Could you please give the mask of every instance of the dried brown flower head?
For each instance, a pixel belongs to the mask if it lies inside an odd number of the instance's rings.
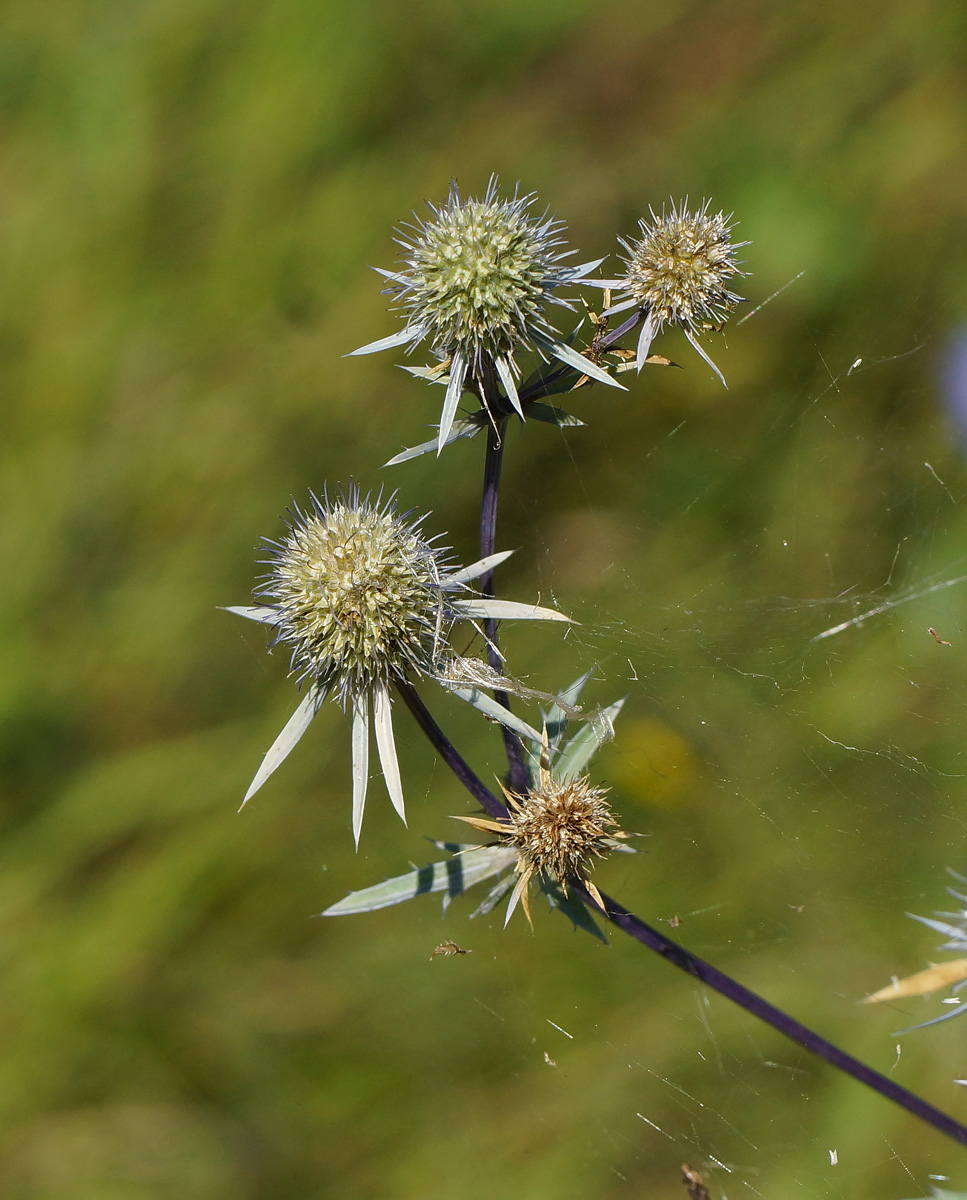
[[[510,917],[519,899],[531,924],[527,887],[535,875],[559,884],[566,896],[569,876],[578,878],[603,910],[604,905],[599,892],[586,873],[592,859],[602,857],[628,835],[620,831],[612,811],[605,798],[608,789],[592,785],[588,776],[558,780],[550,770],[546,731],[538,783],[525,794],[509,791],[501,785],[508,805],[508,818],[503,821],[464,816],[459,818],[479,829],[499,834],[505,844],[515,847],[518,853],[516,868],[518,879],[509,901],[506,920]]]

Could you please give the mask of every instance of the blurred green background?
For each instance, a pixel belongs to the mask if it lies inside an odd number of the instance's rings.
[[[327,0],[52,0],[4,6],[0,44],[0,453],[2,862],[0,866],[0,1190],[5,1198],[268,1198],[612,1200],[683,1197],[680,1163],[705,1171],[713,1196],[922,1197],[933,1172],[967,1188],[964,1152],[805,1055],[623,937],[606,949],[537,906],[535,932],[423,898],[397,910],[326,922],[310,917],[347,893],[433,856],[423,836],[450,837],[468,803],[399,713],[410,828],[403,829],[375,778],[358,856],[349,833],[349,731],[334,705],[243,815],[235,811],[259,760],[296,701],[282,655],[266,656],[264,633],[217,610],[249,599],[260,537],[277,535],[284,506],[327,481],[399,488],[466,561],[473,557],[482,446],[478,440],[385,472],[378,464],[429,435],[441,397],[381,356],[344,360],[345,352],[398,328],[368,264],[393,265],[392,228],[457,178],[465,192],[482,191],[491,172],[540,193],[585,259],[614,251],[651,204],[708,197],[740,221],[749,312],[798,275],[792,287],[709,347],[731,383],[726,393],[676,333],[655,344],[685,370],[647,369],[626,395],[597,387],[571,399],[584,430],[529,425],[509,438],[498,545],[521,548],[498,581],[506,597],[553,600],[582,623],[575,631],[507,629],[511,670],[551,691],[596,664],[588,700],[628,697],[615,742],[595,763],[627,827],[649,835],[641,854],[602,865],[596,880],[652,923],[678,916],[682,942],[908,1087],[967,1120],[965,1023],[894,1037],[893,1031],[942,1011],[936,999],[860,1009],[858,998],[936,957],[937,936],[903,916],[948,907],[945,869],[967,867],[967,583],[926,591],[967,574],[967,438],[940,386],[967,319],[967,13],[957,0],[821,3],[541,0],[337,4]],[[441,695],[427,696],[485,778],[500,770],[499,738]],[[896,599],[906,601],[820,642],[816,634]],[[431,949],[450,936],[473,953],[429,962]]]

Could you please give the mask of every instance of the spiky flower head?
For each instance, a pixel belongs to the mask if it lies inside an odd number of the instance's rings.
[[[742,273],[735,257],[737,248],[748,243],[731,242],[731,216],[710,213],[707,199],[696,213],[688,210],[687,201],[680,206],[672,202],[670,211],[658,216],[650,209],[650,220],[640,219],[641,239],[629,241],[619,239],[628,253],[626,275],[614,282],[626,297],[612,311],[635,306],[646,313],[638,345],[637,362],[639,370],[647,357],[650,343],[666,322],[678,325],[694,347],[724,383],[721,373],[696,340],[699,333],[722,325],[742,298],[730,290],[729,282]]]
[[[457,619],[567,619],[554,610],[466,594],[470,583],[509,557],[509,552],[496,553],[467,567],[455,569],[445,552],[422,533],[422,522],[396,512],[393,497],[371,499],[353,487],[331,499],[313,496],[305,512],[293,505],[283,539],[266,541],[268,571],[255,594],[262,604],[228,610],[273,628],[274,642],[290,648],[292,672],[307,686],[304,698],[264,758],[242,803],[246,803],[295,747],[328,695],[337,699],[352,718],[353,830],[358,845],[369,775],[369,736],[373,727],[388,793],[402,818],[404,807],[391,715],[390,685],[404,686],[415,677],[430,676],[449,686],[448,637]],[[486,704],[476,691],[451,686],[452,691],[480,707]]]
[[[405,251],[406,274],[392,289],[408,312],[410,326],[421,325],[435,352],[445,356],[459,349],[477,366],[485,354],[506,357],[519,342],[527,340],[530,329],[546,327],[542,309],[552,290],[573,278],[573,269],[561,266],[564,223],[547,217],[535,219],[528,213],[536,197],[515,194],[508,200],[499,198],[493,179],[483,198],[462,200],[455,183],[443,208],[432,208],[433,220],[419,220],[412,237],[399,239]]]
[[[496,177],[492,177],[482,199],[462,197],[454,181],[446,203],[441,208],[428,203],[432,217],[425,220],[414,214],[415,224],[399,231],[396,240],[403,249],[401,268],[395,272],[381,270],[406,317],[405,327],[396,334],[353,351],[356,355],[404,345],[411,349],[426,339],[439,360],[448,364],[449,374],[437,448],[446,443],[462,389],[470,376],[477,380],[482,402],[493,411],[506,400],[510,407],[494,416],[523,412],[515,383],[520,374],[514,353],[522,346],[558,358],[604,382],[615,383],[608,374],[566,346],[543,312],[548,302],[571,308],[570,303],[554,294],[557,288],[579,280],[595,263],[567,267],[563,261],[574,252],[562,251],[564,224],[546,215],[532,216],[535,194],[520,195],[518,188],[508,200],[499,197]],[[496,393],[497,379],[504,389],[505,398]]]
[[[420,521],[411,522],[395,513],[392,498],[382,504],[353,490],[331,502],[314,497],[307,513],[295,508],[284,540],[267,542],[270,570],[256,594],[275,606],[276,641],[290,646],[293,672],[338,695],[345,708],[356,696],[388,683],[393,674],[421,674],[431,669],[442,639],[448,636],[454,615],[448,610],[441,581],[448,571],[444,552],[430,544],[420,531]]]
[[[629,837],[618,826],[611,808],[605,799],[608,789],[592,785],[588,776],[566,779],[557,779],[548,767],[546,755],[542,757],[538,782],[527,793],[517,793],[502,787],[508,806],[507,819],[500,821],[465,816],[461,819],[479,829],[498,833],[503,843],[517,850],[516,870],[518,878],[508,904],[507,921],[519,899],[530,922],[527,886],[535,876],[560,885],[566,896],[569,876],[578,878],[603,909],[601,895],[585,873],[594,858],[601,858],[616,846],[616,840]]]

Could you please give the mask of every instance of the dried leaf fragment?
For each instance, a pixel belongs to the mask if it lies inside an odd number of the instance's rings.
[[[895,979],[891,984],[864,998],[861,1003],[872,1003],[912,996],[927,995],[939,989],[967,979],[967,957],[931,966],[904,979]]]

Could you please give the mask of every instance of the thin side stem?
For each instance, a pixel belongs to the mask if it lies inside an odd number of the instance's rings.
[[[638,327],[645,318],[645,310],[639,308],[629,317],[617,327],[605,333],[597,344],[598,350],[607,350],[624,336]]]
[[[504,441],[507,419],[503,418],[488,426],[480,526],[480,558],[488,557],[496,551],[496,524]],[[508,783],[511,789],[518,792],[526,792],[528,785],[528,777],[520,740],[514,732],[501,725],[501,730],[508,762]],[[503,662],[499,649],[496,620],[489,619],[484,622],[484,632],[487,643],[487,659],[491,669],[503,673]],[[481,594],[487,598],[494,598],[494,572],[490,570],[480,577],[479,586]],[[510,703],[507,693],[496,689],[493,696],[498,704],[510,711]],[[488,393],[486,378],[480,380],[485,398]]]
[[[634,313],[617,327],[602,334],[600,338],[596,337],[591,347],[599,354],[608,349],[641,324],[645,316],[645,310],[637,309]],[[579,372],[572,367],[563,366],[543,379],[538,386],[521,390],[520,395],[522,403],[550,394],[549,390],[551,385],[571,374],[575,379],[579,377]]]
[[[885,1076],[862,1063],[721,971],[702,960],[645,923],[610,897],[602,894],[605,905],[604,915],[613,924],[643,945],[659,954],[673,965],[700,981],[805,1049],[902,1108],[913,1116],[962,1145],[967,1147],[967,1127]],[[579,881],[575,880],[570,885],[593,913],[601,913],[599,907]]]
[[[507,819],[507,808],[484,784],[455,748],[432,716],[411,682],[401,677],[394,680],[397,690],[421,729],[459,781],[493,819]]]

